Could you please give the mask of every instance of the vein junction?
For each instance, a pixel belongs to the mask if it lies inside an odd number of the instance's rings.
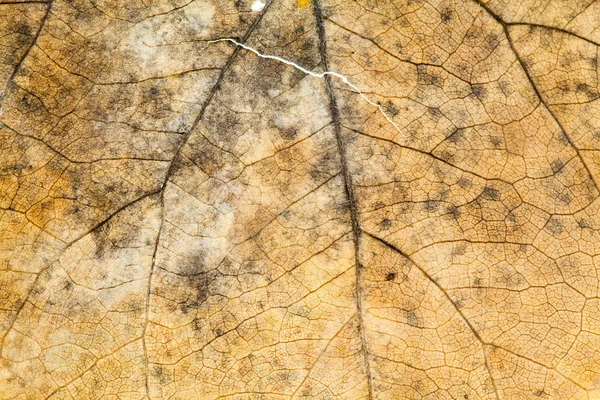
[[[251,52],[262,58],[275,60],[295,68],[313,77],[322,78],[328,75],[338,78],[347,85],[357,92],[358,95],[371,105],[377,107],[379,111],[394,128],[404,136],[406,136],[400,128],[385,111],[380,104],[371,100],[354,84],[345,76],[336,72],[330,71],[321,72],[319,73],[311,71],[293,62],[277,56],[265,54],[251,47],[237,41],[231,38],[220,38],[222,39],[211,40],[207,43],[212,43],[226,41],[230,42]]]

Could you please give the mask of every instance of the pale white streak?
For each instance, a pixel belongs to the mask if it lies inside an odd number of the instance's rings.
[[[293,62],[277,56],[264,54],[253,48],[237,41],[231,38],[223,38],[221,39],[212,40],[207,43],[227,41],[243,48],[253,53],[262,58],[275,60],[277,61],[293,67],[313,77],[322,78],[328,75],[335,77],[339,79],[357,92],[357,94],[370,104],[378,108],[379,111],[393,127],[404,136],[406,136],[398,126],[385,111],[381,105],[368,98],[355,84],[351,83],[347,77],[336,72],[330,71],[321,72],[319,73],[311,71]]]

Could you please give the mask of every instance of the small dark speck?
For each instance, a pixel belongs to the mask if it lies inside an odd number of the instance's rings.
[[[441,21],[444,23],[448,23],[452,18],[452,11],[446,11],[441,14]]]
[[[501,142],[501,138],[497,137],[491,137],[490,140],[491,144],[496,148],[498,148],[500,146]]]
[[[64,286],[64,290],[69,290],[73,287],[73,283],[71,281],[67,281]]]
[[[381,226],[384,228],[389,228],[392,224],[392,222],[388,219],[386,218],[381,221]]]
[[[224,333],[219,327],[215,332],[218,337],[222,336]]]
[[[305,32],[304,26],[299,26],[297,27],[296,27],[295,31],[297,34],[301,34]]]
[[[395,279],[396,277],[396,273],[394,272],[390,272],[386,275],[385,280],[387,281],[391,281]]]

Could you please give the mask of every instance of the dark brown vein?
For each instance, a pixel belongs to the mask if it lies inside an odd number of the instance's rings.
[[[353,189],[352,178],[349,170],[346,151],[346,147],[342,135],[342,126],[337,103],[330,77],[329,75],[324,75],[325,82],[329,97],[330,112],[334,128],[334,132],[336,139],[341,161],[341,172],[343,177],[347,201],[350,212],[353,236],[355,255],[356,281],[356,301],[360,339],[362,350],[364,357],[365,370],[368,386],[368,400],[373,399],[373,390],[372,379],[369,362],[369,353],[366,342],[363,313],[361,301],[361,292],[362,268],[359,255],[360,247],[359,243],[361,231],[358,220],[357,204]],[[329,71],[328,55],[327,51],[325,30],[322,16],[320,0],[313,0],[313,9],[316,21],[317,31],[319,39],[319,46],[322,64],[325,71]]]

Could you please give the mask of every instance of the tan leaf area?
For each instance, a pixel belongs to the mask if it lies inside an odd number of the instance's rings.
[[[600,1],[586,0],[6,0],[0,2],[0,400],[127,399],[600,399],[600,90],[599,85]]]

